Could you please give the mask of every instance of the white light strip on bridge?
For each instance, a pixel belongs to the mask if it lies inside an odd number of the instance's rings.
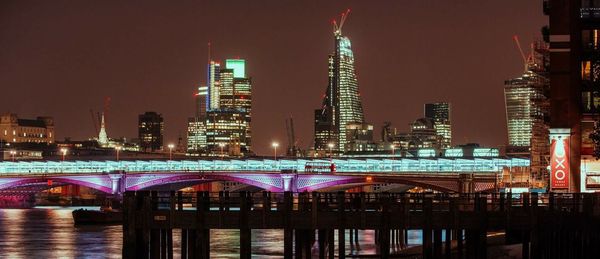
[[[117,161],[38,161],[0,162],[0,174],[24,174],[29,173],[36,174],[110,172],[115,171],[140,172],[202,171],[270,171],[293,170],[304,173],[308,163],[330,163],[329,160],[322,160],[300,159],[296,160],[286,159],[279,160],[265,159],[259,160],[251,159],[243,160],[187,160],[167,161],[151,160]],[[426,158],[376,159],[372,158],[366,159],[351,158],[353,159],[333,159],[337,172],[389,172],[393,173],[412,172],[499,172],[505,167],[526,167],[530,164],[528,159],[520,158],[482,158],[468,159],[460,158],[452,159],[446,158],[442,159]]]

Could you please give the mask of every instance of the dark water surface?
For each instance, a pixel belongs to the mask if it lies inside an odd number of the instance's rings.
[[[88,226],[74,227],[71,212],[78,207],[37,207],[32,209],[0,209],[0,258],[121,258],[122,244],[122,226]],[[283,230],[252,230],[252,249],[254,258],[283,258]],[[239,258],[239,235],[237,230],[211,230],[211,258]],[[374,231],[359,231],[360,251],[352,251],[353,254],[375,254]],[[180,258],[180,234],[179,230],[174,230],[173,236],[174,242],[174,258]],[[421,231],[409,231],[409,244],[416,244],[421,242]],[[347,236],[346,250],[350,252],[349,236]],[[92,209],[100,209],[96,207]]]

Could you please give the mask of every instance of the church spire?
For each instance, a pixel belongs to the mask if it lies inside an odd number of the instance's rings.
[[[99,132],[98,141],[98,142],[101,147],[105,147],[108,146],[108,139],[105,127],[105,124],[104,113],[102,113],[101,120],[101,128]]]

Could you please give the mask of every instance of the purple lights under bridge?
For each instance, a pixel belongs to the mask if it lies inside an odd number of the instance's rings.
[[[113,173],[59,174],[46,175],[6,176],[0,177],[0,195],[7,193],[13,195],[17,192],[29,193],[58,186],[70,184],[88,187],[108,194],[119,195],[126,191],[169,189],[175,190],[194,185],[216,181],[232,181],[274,192],[292,191],[296,192],[313,191],[336,188],[384,183],[402,184],[412,186],[416,186],[443,192],[476,192],[491,191],[495,189],[497,182],[497,174],[447,173],[428,174],[418,173],[408,173],[398,174],[353,172],[316,174],[304,173],[257,172],[188,172],[142,173],[138,172],[134,173],[117,172]]]

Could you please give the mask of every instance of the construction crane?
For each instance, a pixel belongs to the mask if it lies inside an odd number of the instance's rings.
[[[336,20],[335,19],[332,21],[333,25],[334,33],[336,36],[340,36],[342,32],[342,28],[350,12],[350,9],[347,9],[345,13],[344,11],[341,15],[339,27]]]
[[[95,132],[94,130],[94,136],[96,136],[99,132],[98,125],[98,121],[94,114],[93,108],[89,110],[91,117],[94,128]]]
[[[297,146],[298,142],[296,138],[295,137],[295,133],[294,128],[293,119],[290,115],[290,119],[286,119],[286,131],[288,139],[288,143],[287,154],[289,156],[297,156],[299,150]]]
[[[530,64],[533,63],[533,43],[531,46],[531,51],[529,55],[526,55],[523,50],[520,43],[519,39],[517,35],[514,35],[513,38],[519,51],[522,58],[523,59],[524,69],[525,72],[528,71],[529,67]]]
[[[103,111],[102,115],[104,115],[105,122],[107,120],[107,116],[109,109],[109,107],[111,99],[108,95],[106,98],[105,96],[104,103]]]

